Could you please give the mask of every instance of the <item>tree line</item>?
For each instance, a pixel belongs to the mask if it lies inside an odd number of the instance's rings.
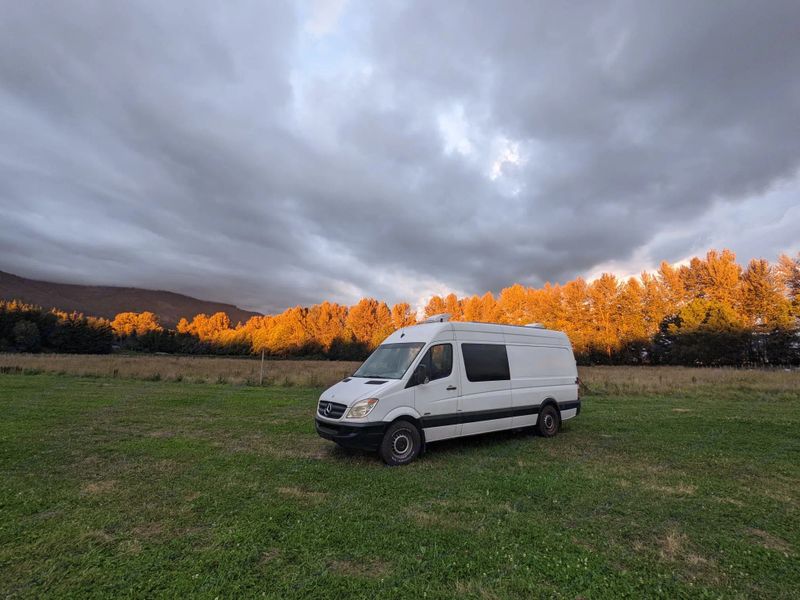
[[[449,312],[452,319],[522,325],[535,322],[568,334],[581,364],[779,365],[800,364],[800,256],[781,256],[775,264],[756,258],[743,268],[730,250],[713,250],[678,267],[662,262],[657,272],[621,280],[607,273],[590,282],[580,278],[565,283],[532,288],[515,283],[497,295],[432,297],[424,308],[425,316]],[[408,303],[389,304],[366,297],[351,307],[329,302],[307,307],[293,307],[277,315],[257,316],[234,326],[224,312],[181,319],[175,329],[164,328],[154,313],[120,313],[112,321],[44,310],[17,302],[0,303],[0,351],[109,352],[114,346],[132,351],[192,354],[267,354],[271,356],[361,360],[393,330],[416,323],[417,315]]]
[[[45,351],[68,353],[107,353],[112,350],[115,334],[111,324],[107,319],[88,317],[76,312],[68,313],[54,309],[47,311],[39,307],[13,300],[0,302],[0,351],[36,352]]]

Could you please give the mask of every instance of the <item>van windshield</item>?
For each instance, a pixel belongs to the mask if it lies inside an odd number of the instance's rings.
[[[423,347],[424,343],[397,343],[383,344],[376,349],[354,374],[353,377],[400,379]]]

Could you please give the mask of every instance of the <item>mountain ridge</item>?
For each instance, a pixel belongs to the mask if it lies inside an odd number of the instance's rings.
[[[0,300],[16,299],[48,309],[53,308],[69,312],[77,311],[89,316],[102,317],[112,319],[120,312],[140,312],[149,311],[157,314],[163,326],[174,327],[182,317],[189,319],[200,313],[211,314],[224,311],[234,324],[239,321],[243,322],[262,313],[248,311],[231,304],[204,300],[175,292],[123,286],[101,286],[61,283],[30,279],[0,270]]]

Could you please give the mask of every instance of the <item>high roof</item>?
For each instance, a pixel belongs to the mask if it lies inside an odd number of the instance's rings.
[[[505,335],[512,336],[518,340],[522,338],[543,338],[569,344],[566,334],[562,332],[531,326],[461,321],[446,321],[442,322],[434,322],[422,323],[397,330],[385,340],[386,343],[409,342],[419,341],[424,342],[430,341],[443,331],[451,330],[455,333],[468,331],[472,332],[501,333]]]

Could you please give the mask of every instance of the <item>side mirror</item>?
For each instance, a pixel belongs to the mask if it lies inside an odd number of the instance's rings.
[[[430,380],[428,378],[427,367],[425,364],[419,364],[416,368],[414,372],[414,381],[415,385],[418,385],[426,383]]]

